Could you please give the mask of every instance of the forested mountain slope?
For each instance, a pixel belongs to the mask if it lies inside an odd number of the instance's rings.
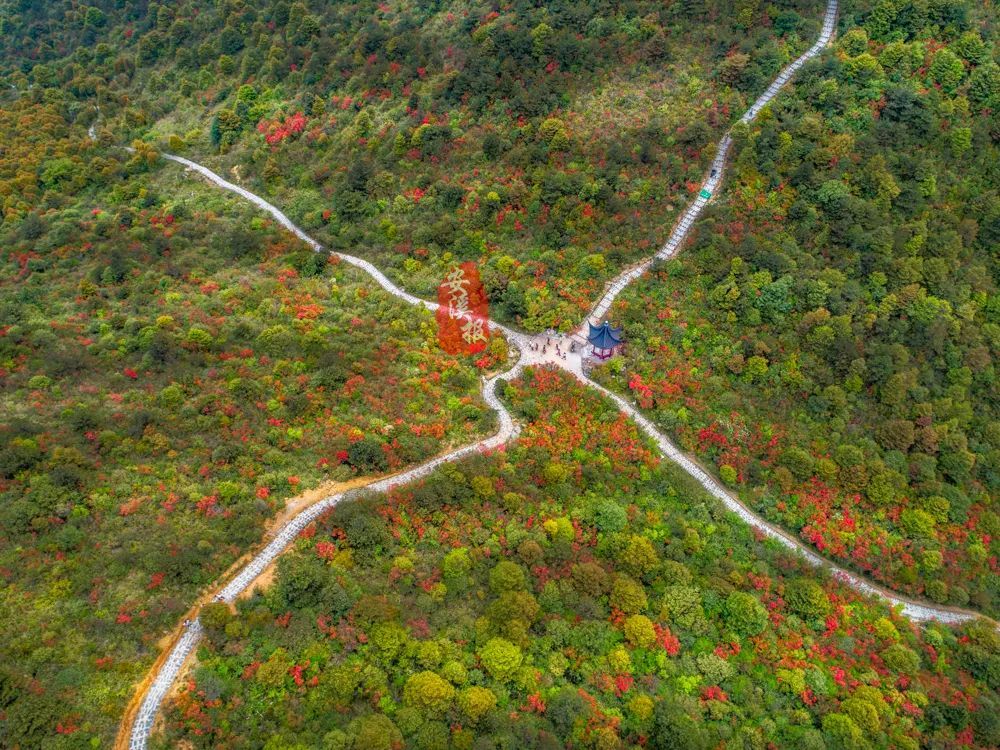
[[[105,6],[102,15],[57,3],[34,6],[13,17],[8,26],[33,40],[31,49],[14,49],[6,56],[31,72],[9,76],[14,85],[56,86],[102,104],[102,126],[115,141],[148,135],[165,148],[199,157],[223,152],[208,165],[222,172],[236,165],[246,185],[282,206],[296,222],[332,247],[362,254],[417,292],[429,295],[453,258],[481,261],[494,313],[534,330],[573,326],[614,269],[651,253],[694,188],[722,131],[788,60],[811,43],[817,32],[824,2],[802,0],[766,7],[750,0],[670,3],[631,0],[624,3],[593,2],[288,4],[196,3],[132,6],[130,13]],[[97,45],[71,48],[72,41],[90,38]],[[71,49],[69,59],[47,61]],[[26,55],[47,62],[28,65]]]
[[[285,499],[322,482],[397,470],[493,427],[479,399],[477,358],[448,356],[438,348],[432,317],[370,290],[355,270],[334,266],[235,201],[172,172],[150,172],[144,152],[133,157],[95,145],[53,107],[21,101],[0,113],[0,128],[9,135],[0,172],[8,196],[34,204],[34,212],[0,226],[0,414],[0,704],[0,746],[29,748],[61,727],[109,739],[135,682],[148,666],[160,635],[181,619],[202,587],[215,581],[241,553],[257,542]],[[488,351],[478,358],[483,368],[494,362]]]
[[[325,243],[371,259],[410,290],[428,296],[456,259],[479,261],[495,315],[532,330],[573,327],[615,271],[654,252],[701,179],[717,139],[782,65],[815,40],[824,3],[811,0],[715,0],[469,3],[0,2],[0,746],[22,748],[110,747],[125,705],[171,627],[302,488],[394,470],[492,429],[476,393],[480,374],[506,360],[502,339],[473,358],[440,351],[431,317],[393,301],[352,269],[328,263],[244,205],[162,166],[157,148],[191,155],[273,200]],[[503,396],[527,423],[523,440],[501,454],[448,467],[421,485],[342,510],[308,528],[268,589],[230,610],[206,609],[209,635],[154,741],[168,747],[629,747],[986,748],[1000,745],[1000,640],[987,623],[923,629],[775,550],[657,459],[629,422],[558,374],[530,371]],[[735,168],[689,249],[620,302],[630,347],[600,377],[634,396],[757,506],[822,550],[902,589],[995,613],[997,536],[996,293],[998,77],[994,8],[968,0],[864,0],[842,4],[842,39],[738,139]]]
[[[212,604],[202,614],[209,636],[195,667],[166,711],[165,730],[151,747],[258,747],[277,748],[687,748],[893,748],[989,746],[999,741],[995,677],[996,634],[987,623],[971,625],[962,636],[935,624],[923,630],[841,585],[823,578],[771,540],[762,541],[670,462],[659,463],[632,422],[563,372],[528,372],[506,393],[526,423],[521,438],[503,453],[442,469],[423,483],[342,507],[307,531],[280,564],[273,586],[229,608]]]
[[[631,345],[617,382],[627,388],[688,446],[716,464],[722,476],[754,503],[821,549],[904,591],[996,612],[1000,602],[998,493],[1000,489],[1000,405],[995,364],[1000,353],[1000,191],[1000,74],[995,18],[952,4],[952,16],[918,13],[920,3],[897,3],[899,12],[845,8],[845,19],[859,24],[841,37],[833,54],[804,68],[795,88],[739,137],[730,187],[699,224],[692,248],[624,296],[619,308]]]

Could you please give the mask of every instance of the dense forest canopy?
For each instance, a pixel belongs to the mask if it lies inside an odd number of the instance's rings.
[[[610,277],[656,250],[698,187],[720,137],[783,67],[817,38],[822,0],[581,0],[573,2],[174,2],[0,0],[0,746],[62,750],[112,746],[124,708],[170,632],[213,583],[312,490],[401,469],[494,430],[478,394],[480,376],[507,365],[503,339],[475,356],[450,356],[437,347],[433,317],[391,299],[355,270],[316,254],[243,203],[185,176],[159,153],[185,154],[272,201],[328,247],[367,257],[408,290],[428,297],[455,261],[478,262],[494,316],[529,330],[575,327]],[[443,468],[420,484],[347,506],[309,526],[257,594],[201,612],[208,633],[152,741],[157,747],[350,748],[678,747],[943,748],[1000,746],[1000,639],[988,622],[920,628],[760,539],[655,453],[621,414],[558,373],[529,370],[502,394],[526,426],[508,450]],[[998,613],[1000,430],[997,411],[1000,82],[996,8],[973,0],[842,0],[836,41],[751,126],[739,129],[727,181],[681,254],[625,293],[614,310],[629,343],[596,377],[631,397],[750,504],[821,551],[903,592]]]
[[[626,296],[620,308],[633,343],[617,377],[691,447],[716,464],[722,476],[773,517],[822,549],[903,590],[996,612],[1000,603],[997,494],[1000,490],[1000,411],[995,364],[1000,353],[1000,191],[1000,120],[1000,76],[992,25],[978,23],[969,10],[916,14],[916,4],[901,4],[892,15],[882,6],[846,16],[859,24],[842,35],[833,54],[804,68],[794,89],[749,129],[739,131],[730,192],[709,209],[690,250]]]
[[[447,4],[443,3],[274,4],[261,8],[239,3],[102,7],[102,26],[88,26],[88,12],[49,4],[26,8],[10,22],[35,29],[32,50],[11,50],[19,68],[60,48],[73,50],[61,65],[31,63],[28,74],[12,67],[7,78],[19,89],[38,85],[78,93],[91,107],[100,102],[102,132],[114,131],[115,140],[143,135],[165,149],[208,158],[215,167],[238,167],[248,186],[276,200],[299,224],[332,247],[362,253],[412,289],[428,296],[454,258],[481,262],[494,313],[534,330],[574,325],[610,272],[649,253],[690,195],[721,132],[792,56],[801,52],[817,33],[823,2],[800,0],[765,6],[749,1],[693,2]],[[67,28],[103,41],[81,48],[50,32]]]
[[[1,171],[38,210],[0,229],[4,254],[0,284],[0,412],[0,570],[3,578],[0,632],[4,705],[0,744],[11,747],[53,734],[60,723],[99,737],[112,733],[135,679],[145,670],[159,634],[180,620],[201,588],[215,581],[241,553],[256,542],[286,499],[320,483],[397,470],[492,429],[492,417],[477,397],[478,371],[505,357],[502,338],[476,359],[451,357],[438,349],[431,317],[371,291],[358,272],[331,265],[237,202],[171,173],[150,172],[146,154],[109,154],[50,106],[20,103],[0,113],[2,131],[12,135]]]
[[[167,714],[167,729],[157,747],[252,747],[265,735],[268,748],[499,748],[620,747],[693,748],[905,748],[996,743],[996,696],[971,677],[984,679],[983,644],[997,640],[989,625],[972,628],[962,644],[946,627],[921,630],[807,569],[772,542],[762,542],[669,462],[660,465],[624,416],[562,373],[531,372],[508,393],[528,424],[522,437],[506,454],[447,469],[418,486],[394,492],[390,502],[366,501],[344,507],[315,527],[282,562],[273,588],[240,602],[235,613],[222,606],[208,610],[209,644]],[[557,434],[548,428],[560,414],[567,421]]]

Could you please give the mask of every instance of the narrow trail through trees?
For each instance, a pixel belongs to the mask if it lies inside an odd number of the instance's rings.
[[[691,458],[681,451],[627,400],[590,379],[584,372],[579,352],[562,359],[542,353],[546,335],[530,335],[493,321],[488,321],[492,332],[502,333],[517,352],[517,359],[511,368],[484,381],[482,395],[485,403],[497,414],[499,426],[495,435],[431,460],[395,476],[325,498],[296,515],[220,589],[215,599],[231,603],[281,554],[309,524],[340,503],[365,493],[384,492],[428,475],[439,466],[479,452],[498,449],[518,435],[520,429],[495,392],[498,381],[515,379],[528,365],[555,365],[571,373],[582,383],[601,392],[637,423],[640,429],[656,443],[663,456],[677,464],[711,494],[752,527],[802,555],[810,564],[830,570],[835,577],[864,594],[876,596],[897,607],[914,621],[936,620],[955,625],[979,617],[976,612],[915,601],[872,583],[817,554],[801,542],[752,511]],[[695,201],[685,210],[660,252],[623,272],[610,283],[574,337],[579,338],[590,320],[600,323],[620,293],[659,260],[669,259],[679,251],[694,223],[721,184],[732,143],[731,132],[721,140],[707,176]],[[148,685],[132,725],[121,727],[128,735],[128,747],[133,750],[145,749],[160,705],[204,632],[197,618],[190,623]],[[839,0],[828,0],[820,36],[810,49],[786,67],[740,119],[749,124],[804,64],[821,53],[834,36]],[[261,197],[229,181],[204,166],[180,156],[163,153],[163,157],[196,172],[219,187],[236,193],[267,213],[316,252],[328,252],[321,244],[298,227],[279,209]],[[330,254],[370,275],[383,290],[406,302],[435,312],[440,305],[413,295],[400,288],[370,262],[344,253]],[[568,353],[569,337],[555,337]]]
[[[590,313],[588,319],[599,324],[608,312],[619,294],[630,284],[641,277],[655,262],[669,259],[677,254],[695,222],[722,183],[730,150],[733,144],[732,129],[721,138],[707,175],[695,199],[682,214],[665,244],[656,254],[624,271],[607,285],[605,292]],[[783,69],[766,90],[755,101],[738,122],[748,124],[775,98],[780,91],[809,60],[818,56],[834,38],[839,0],[828,0],[820,35],[816,42],[802,55]],[[578,335],[586,336],[587,319],[579,330]]]
[[[485,381],[482,390],[483,400],[497,413],[499,424],[497,432],[488,438],[440,456],[399,474],[372,483],[362,487],[331,495],[303,510],[277,532],[268,544],[249,561],[215,596],[215,600],[231,603],[252,584],[259,574],[279,556],[309,524],[340,503],[367,493],[381,493],[426,476],[443,464],[461,459],[480,451],[487,451],[499,448],[517,436],[520,429],[496,394],[497,381],[516,378],[523,368],[523,350],[519,349],[518,359],[512,368]],[[193,619],[173,647],[169,657],[161,663],[158,673],[149,685],[137,712],[130,733],[128,748],[145,748],[160,705],[204,632],[198,619]]]

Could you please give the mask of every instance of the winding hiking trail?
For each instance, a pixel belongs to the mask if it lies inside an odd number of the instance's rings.
[[[499,379],[507,380],[517,377],[523,368],[522,353],[513,367],[484,382],[482,393],[484,400],[498,415],[499,428],[495,434],[480,441],[443,455],[396,475],[366,485],[329,496],[303,510],[277,532],[268,544],[249,561],[215,596],[215,600],[231,603],[279,556],[310,523],[340,503],[370,492],[386,492],[394,487],[407,484],[427,475],[444,463],[455,461],[479,451],[493,450],[502,446],[517,436],[520,428],[494,392]],[[136,714],[129,738],[129,748],[145,748],[159,707],[190,654],[202,636],[203,630],[198,619],[194,619],[179,638],[149,686]]]
[[[637,423],[640,429],[656,443],[664,457],[678,464],[706,490],[749,525],[803,556],[810,564],[830,570],[834,577],[859,591],[901,607],[903,613],[916,622],[934,620],[957,625],[981,616],[976,612],[915,601],[878,586],[822,557],[791,535],[767,521],[746,506],[694,460],[681,451],[626,399],[591,380],[583,371],[581,352],[569,353],[570,337],[525,334],[493,321],[487,321],[492,331],[503,334],[519,354],[511,368],[483,382],[482,395],[485,403],[498,415],[499,428],[494,435],[436,458],[394,476],[326,497],[297,514],[219,590],[214,598],[231,604],[294,540],[305,527],[338,504],[365,493],[383,492],[426,476],[441,465],[481,451],[496,450],[517,436],[520,429],[496,394],[497,382],[515,378],[529,365],[553,365],[568,371],[584,384],[601,392]],[[665,245],[653,256],[621,273],[611,282],[578,331],[571,335],[578,341],[585,333],[588,320],[601,321],[621,292],[659,260],[669,259],[679,251],[694,223],[721,184],[733,139],[729,132],[722,138],[700,193],[678,221]],[[204,632],[197,618],[191,621],[166,657],[157,661],[153,678],[143,683],[146,689],[130,727],[126,715],[120,739],[127,733],[129,750],[145,749],[160,705]],[[827,46],[834,36],[839,0],[828,0],[820,36],[804,54],[787,66],[739,120],[748,124],[771,101],[798,70]],[[165,159],[181,164],[217,186],[236,193],[264,211],[317,252],[328,252],[322,245],[293,223],[284,213],[263,198],[231,182],[198,163],[177,155],[161,154]],[[440,305],[407,293],[366,260],[336,251],[330,254],[370,275],[382,289],[407,303],[435,311]],[[552,344],[545,353],[541,344],[549,337],[562,344],[566,358],[558,357]]]
[[[618,295],[630,284],[641,277],[655,262],[669,259],[679,251],[691,228],[723,180],[727,159],[733,143],[731,129],[721,139],[707,175],[696,198],[681,216],[664,246],[653,256],[627,269],[608,284],[604,294],[591,311],[588,319],[598,323],[605,317]],[[783,69],[766,90],[754,102],[740,119],[740,123],[748,124],[772,101],[797,71],[818,54],[834,39],[839,0],[828,0],[820,35],[815,43],[803,54]],[[586,319],[577,334],[585,338],[587,330]]]

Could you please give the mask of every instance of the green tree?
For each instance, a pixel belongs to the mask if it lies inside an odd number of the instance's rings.
[[[863,28],[856,28],[848,30],[840,39],[839,46],[850,56],[857,56],[867,51],[868,45],[868,36],[866,32]]]
[[[352,720],[347,729],[347,735],[353,742],[353,747],[374,750],[393,750],[403,745],[403,737],[398,727],[386,716],[382,714],[369,714]]]
[[[656,640],[656,633],[652,622],[645,615],[633,615],[627,618],[624,627],[624,633],[627,641],[632,645],[641,648],[648,648],[654,644]]]
[[[841,709],[869,736],[876,734],[881,728],[881,723],[878,711],[872,703],[857,697],[851,697],[841,702]]]
[[[377,655],[381,663],[392,663],[410,640],[407,630],[401,625],[395,622],[377,623],[371,630],[369,640],[372,648]]]
[[[933,538],[935,535],[935,520],[933,516],[924,510],[918,509],[908,508],[903,510],[900,516],[900,524],[907,534],[914,537]]]
[[[900,643],[895,643],[886,648],[882,653],[882,658],[888,668],[896,672],[906,675],[912,675],[916,673],[920,666],[920,658],[918,654],[906,646]]]
[[[969,98],[973,105],[982,109],[997,109],[1000,105],[1000,66],[992,63],[977,68],[971,76],[969,88]]]
[[[513,562],[505,560],[500,562],[491,570],[489,578],[490,587],[493,592],[498,594],[509,591],[521,591],[527,587],[527,580],[523,567]]]
[[[226,626],[232,619],[233,615],[229,605],[223,602],[212,602],[203,606],[199,613],[199,620],[206,630],[210,631],[220,632],[224,631]]]
[[[231,26],[226,26],[218,36],[218,49],[220,54],[227,55],[234,55],[244,48],[244,39],[242,34],[236,29]]]
[[[757,635],[763,631],[767,624],[768,620],[766,611],[757,598],[750,594],[743,592],[732,592],[726,600],[725,618],[728,626],[741,635],[750,636]]]
[[[651,542],[645,536],[634,534],[629,537],[627,545],[620,555],[622,565],[626,571],[637,579],[641,579],[653,571],[659,563],[659,558]]]
[[[781,457],[781,462],[799,479],[808,479],[812,474],[814,470],[814,459],[808,452],[798,447],[792,446],[784,451]]]
[[[826,615],[830,609],[830,604],[828,596],[821,586],[816,581],[806,578],[796,578],[786,584],[783,597],[788,607],[797,614],[808,619],[812,619]]]
[[[348,445],[348,463],[362,472],[384,472],[388,467],[388,461],[380,443],[370,438],[365,438]]]
[[[520,648],[506,640],[501,638],[494,638],[489,640],[479,653],[480,660],[483,666],[492,677],[502,682],[510,680],[521,666],[523,658]]]
[[[867,750],[872,747],[871,743],[867,740],[862,730],[848,714],[838,713],[830,713],[823,717],[822,724],[824,738],[830,750]]]
[[[257,670],[256,679],[262,686],[269,688],[278,688],[285,684],[289,671],[294,664],[291,658],[284,648],[278,648],[271,655]]]
[[[472,723],[476,723],[497,705],[497,696],[487,688],[476,686],[471,686],[459,692],[458,701],[459,707]]]
[[[105,26],[106,22],[106,16],[98,7],[91,6],[86,9],[85,16],[85,22],[87,26],[98,28]]]
[[[653,729],[650,736],[652,747],[667,750],[707,750],[711,745],[711,741],[701,722],[693,718],[689,714],[677,701],[668,697],[660,701],[655,708]]]
[[[221,109],[212,120],[210,128],[210,137],[213,145],[220,146],[226,146],[233,143],[243,128],[244,124],[240,117],[232,109]]]
[[[587,562],[574,565],[571,571],[571,576],[574,586],[579,592],[592,596],[599,596],[607,592],[609,581],[608,573],[597,562]]]
[[[964,78],[965,70],[962,62],[956,54],[947,48],[943,48],[936,53],[930,65],[929,72],[931,79],[949,93],[954,93]]]
[[[471,570],[472,564],[468,549],[463,547],[450,550],[444,557],[442,561],[442,570],[443,578],[450,587],[454,585],[460,586],[464,586]]]
[[[405,705],[420,709],[428,715],[433,717],[442,716],[450,707],[455,695],[454,687],[435,673],[431,671],[423,671],[409,677],[405,684],[403,692],[403,701]]]
[[[646,609],[648,604],[645,588],[638,582],[626,575],[619,575],[614,580],[610,595],[610,605],[626,614],[636,614]]]
[[[703,609],[701,592],[693,586],[679,584],[666,587],[663,598],[663,608],[665,619],[683,628],[700,630],[705,623],[705,615]]]

